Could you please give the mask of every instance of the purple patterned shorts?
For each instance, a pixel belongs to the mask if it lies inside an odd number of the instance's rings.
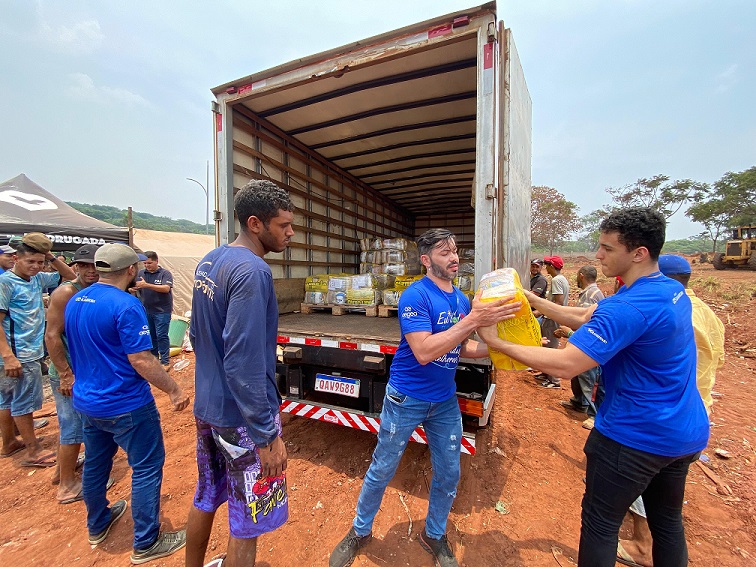
[[[246,427],[228,428],[216,427],[196,418],[197,431],[197,462],[199,475],[194,501],[195,507],[204,512],[214,512],[222,504],[227,501],[231,537],[242,539],[254,538],[276,529],[288,520],[288,497],[285,473],[278,477],[259,478],[260,466],[258,451],[249,436]],[[276,415],[276,424],[280,437],[281,431],[280,417]]]

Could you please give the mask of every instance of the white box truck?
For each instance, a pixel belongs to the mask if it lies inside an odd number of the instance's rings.
[[[294,237],[286,252],[265,256],[274,274],[280,312],[278,373],[284,412],[376,433],[390,366],[401,337],[397,318],[300,312],[306,276],[323,273],[357,273],[360,262],[360,238],[414,238],[432,227],[452,229],[460,247],[474,248],[475,279],[498,267],[513,266],[527,282],[530,239],[531,136],[531,102],[511,31],[497,20],[494,2],[426,21],[244,77],[213,89],[216,155],[216,226],[221,244],[233,241],[240,229],[232,207],[235,192],[251,179],[269,179],[288,190],[296,207]],[[458,397],[467,428],[460,450],[475,454],[474,430],[488,422],[495,392],[490,361],[461,360],[457,374]],[[421,427],[412,435],[415,441],[426,442]],[[328,387],[333,380],[349,384],[349,388]]]

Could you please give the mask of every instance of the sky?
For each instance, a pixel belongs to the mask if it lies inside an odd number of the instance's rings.
[[[190,177],[205,185],[206,163],[214,159],[210,88],[291,60],[476,5],[472,0],[281,0],[274,2],[235,0],[196,1],[96,0],[0,0],[0,182],[23,173],[63,200],[109,205],[205,223],[205,192]],[[749,0],[499,0],[498,16],[513,33],[533,103],[533,184],[553,187],[579,206],[581,216],[610,202],[605,188],[623,186],[657,174],[712,183],[729,171],[741,171],[756,165],[756,33],[756,2]],[[667,238],[683,238],[699,233],[702,227],[688,221],[681,211],[670,222]]]

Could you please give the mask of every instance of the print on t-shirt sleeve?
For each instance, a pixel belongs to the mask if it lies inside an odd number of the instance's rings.
[[[605,364],[618,352],[638,339],[644,332],[646,328],[646,322],[644,316],[634,307],[622,301],[612,301],[606,300],[599,303],[597,308],[589,322],[583,325],[570,337],[569,342],[600,364]]]
[[[401,329],[404,334],[423,331],[432,332],[432,322],[430,318],[430,312],[426,297],[415,288],[420,286],[416,284],[404,291],[400,298],[398,311]]]
[[[5,281],[0,281],[0,311],[7,314],[9,310],[10,301],[13,287],[9,282]]]
[[[43,290],[50,287],[54,287],[58,285],[62,280],[62,276],[57,272],[41,272],[37,274],[40,279],[40,283]]]
[[[152,341],[150,335],[149,328],[144,308],[139,304],[135,304],[123,310],[119,315],[117,321],[117,327],[122,346],[126,354],[132,354],[152,349]]]
[[[165,269],[163,275],[162,280],[162,284],[165,285],[169,285],[172,289],[173,285],[173,277],[171,272]]]

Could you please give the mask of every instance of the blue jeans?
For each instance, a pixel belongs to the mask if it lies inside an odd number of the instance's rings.
[[[437,403],[425,402],[400,393],[389,384],[386,389],[377,444],[359,496],[356,516],[353,523],[356,533],[361,536],[371,533],[374,519],[379,509],[386,487],[393,477],[411,435],[417,426],[423,424],[430,449],[433,474],[430,488],[428,512],[426,522],[426,532],[429,537],[439,540],[446,532],[446,524],[456,493],[457,484],[460,478],[460,446],[462,434],[461,414],[456,396],[452,396],[449,400]]]
[[[156,313],[152,314],[148,313],[147,316],[150,334],[152,341],[152,354],[159,358],[161,364],[165,365],[169,364],[170,354],[170,348],[169,329],[171,318],[171,313]]]
[[[20,377],[8,377],[4,371],[4,367],[0,364],[0,410],[9,410],[14,417],[30,414],[41,409],[43,402],[43,392],[41,366],[40,361],[22,362],[22,373]]]
[[[159,513],[162,472],[165,456],[160,417],[154,401],[140,408],[118,416],[99,418],[82,414],[86,458],[83,474],[83,496],[87,509],[87,525],[90,535],[98,534],[105,529],[112,516],[106,494],[106,486],[112,467],[113,458],[119,446],[126,452],[128,462],[132,470],[132,485],[131,504],[134,527],[134,549],[143,550],[153,545],[159,534]]]
[[[581,530],[578,563],[578,567],[602,567],[613,566],[616,558],[619,530],[629,506],[641,494],[646,507],[648,524],[653,537],[653,563],[659,567],[682,567],[688,565],[688,555],[682,519],[682,510],[686,478],[690,465],[700,453],[676,457],[661,456],[630,448],[603,435],[596,429],[592,429],[584,449],[587,458],[585,494],[582,503]]]
[[[83,443],[83,427],[81,414],[73,406],[73,397],[64,395],[59,391],[60,385],[60,376],[52,363],[49,368],[49,380],[55,403],[60,432],[59,437],[59,441],[61,445],[71,445]]]

